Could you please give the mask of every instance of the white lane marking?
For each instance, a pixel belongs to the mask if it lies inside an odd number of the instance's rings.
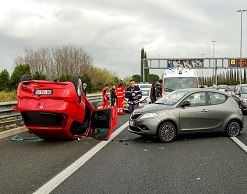
[[[73,173],[77,170],[82,166],[99,151],[105,146],[121,132],[128,126],[129,122],[126,122],[126,123],[117,129],[111,136],[107,141],[102,141],[95,146],[90,150],[78,159],[73,163],[66,168],[54,177],[49,181],[47,182],[33,193],[36,194],[45,194],[49,193],[55,189],[60,184]]]
[[[247,153],[247,146],[243,143],[237,138],[235,137],[231,137],[232,140],[237,144]]]

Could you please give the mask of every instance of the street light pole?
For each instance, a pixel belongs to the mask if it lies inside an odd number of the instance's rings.
[[[241,86],[242,76],[241,66],[242,62],[242,12],[243,12],[247,11],[247,10],[246,10],[242,9],[244,10],[240,10],[236,11],[241,13],[241,28],[240,32],[241,30],[240,35],[241,33],[240,40],[240,64],[239,62],[240,70],[240,84]]]
[[[204,85],[204,80],[203,73],[203,69],[204,67],[202,65],[202,85]],[[203,58],[204,54],[201,54],[203,60]],[[203,62],[202,63],[203,65]]]
[[[215,75],[215,83],[217,86],[217,77],[216,73],[217,75],[216,69],[214,56],[214,52],[215,44],[217,41],[214,40],[210,42],[214,43],[213,44],[213,62],[214,60],[213,67],[214,65],[215,69],[213,69],[213,79],[214,77]],[[215,72],[215,73],[214,74],[214,72]],[[214,80],[213,81],[214,83]]]

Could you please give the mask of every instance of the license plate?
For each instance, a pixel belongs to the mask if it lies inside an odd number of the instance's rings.
[[[51,95],[53,93],[52,90],[34,90],[34,94],[37,95]]]
[[[134,121],[130,121],[129,124],[130,126],[134,126]]]

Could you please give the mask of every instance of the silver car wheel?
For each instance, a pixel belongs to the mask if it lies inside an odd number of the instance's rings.
[[[235,136],[239,135],[240,131],[240,124],[236,121],[232,121],[228,124],[227,128],[227,132],[226,130],[228,136],[233,137],[237,137]]]
[[[163,123],[160,127],[158,133],[159,139],[163,142],[170,142],[175,138],[176,134],[176,130],[175,126],[171,123],[169,122],[165,122],[167,123]]]

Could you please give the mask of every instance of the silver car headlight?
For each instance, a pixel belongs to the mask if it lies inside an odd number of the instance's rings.
[[[243,102],[246,103],[247,103],[247,99],[243,99]]]
[[[149,118],[156,117],[159,115],[156,113],[146,113],[140,117],[140,119],[144,119]]]

